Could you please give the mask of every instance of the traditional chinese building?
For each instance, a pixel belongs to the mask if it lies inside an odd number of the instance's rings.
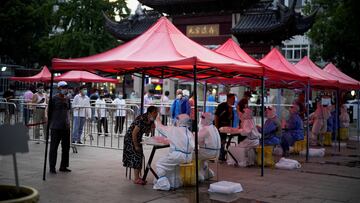
[[[142,4],[155,9],[151,11],[137,10],[135,15],[117,22],[112,21],[106,17],[105,25],[106,29],[117,38],[124,41],[128,41],[141,34],[147,29],[163,14],[167,14],[176,27],[193,40],[201,44],[211,47],[215,47],[223,43],[230,37],[235,37],[243,49],[249,53],[255,56],[261,57],[269,51],[271,47],[280,45],[283,40],[289,39],[293,36],[303,34],[311,27],[314,20],[315,13],[308,16],[303,16],[296,8],[297,4],[304,1],[296,0],[285,0],[280,1],[272,0],[229,0],[227,1],[219,0],[139,0]]]

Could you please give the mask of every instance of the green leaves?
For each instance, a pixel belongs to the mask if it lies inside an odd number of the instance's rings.
[[[309,36],[317,46],[315,47],[312,58],[320,58],[320,57],[326,61],[332,61],[343,71],[347,74],[355,78],[360,79],[360,37],[360,14],[358,10],[360,7],[360,1],[352,0],[317,0],[312,2],[315,5],[321,6],[321,12],[318,13],[317,18],[309,34]]]

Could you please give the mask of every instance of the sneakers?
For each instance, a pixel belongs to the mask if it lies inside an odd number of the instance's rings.
[[[55,169],[50,169],[50,173],[55,174],[57,173]]]
[[[78,141],[77,144],[84,144],[80,141]]]
[[[71,170],[67,168],[60,168],[59,171],[64,172],[71,172]]]

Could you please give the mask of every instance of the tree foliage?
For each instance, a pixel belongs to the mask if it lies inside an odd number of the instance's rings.
[[[309,34],[309,36],[317,46],[315,46],[313,57],[315,60],[321,58],[326,61],[332,62],[340,68],[345,73],[359,80],[360,80],[360,11],[359,13],[360,5],[360,1],[356,0],[312,0],[312,6],[320,6],[320,11],[317,16],[317,18]]]
[[[69,0],[64,3],[59,3],[55,10],[53,18],[54,30],[54,34],[41,42],[41,50],[43,54],[48,54],[48,58],[58,57],[59,58],[73,58],[91,55],[102,52],[114,47],[120,43],[106,31],[104,27],[104,19],[102,12],[106,13],[109,17],[115,17],[115,12],[124,17],[129,11],[124,0],[113,1],[97,0],[77,1],[79,0]],[[57,28],[61,30],[61,32],[56,32]]]
[[[0,32],[0,55],[2,59],[6,58],[11,59],[6,61],[3,60],[2,63],[12,63],[32,67],[34,63],[38,62],[40,57],[39,51],[39,42],[45,35],[46,37],[51,29],[50,23],[52,8],[52,3],[48,0],[4,0],[0,2],[0,23],[1,27]]]
[[[116,46],[119,42],[104,29],[104,19],[102,12],[106,13],[108,16],[113,17],[118,14],[122,17],[127,16],[129,12],[125,0],[30,0],[2,0],[0,3],[0,57],[12,59],[6,62],[2,59],[2,63],[13,63],[30,67],[34,67],[34,64],[47,65],[51,65],[51,59],[55,57],[66,58],[72,58],[86,56],[102,52]]]

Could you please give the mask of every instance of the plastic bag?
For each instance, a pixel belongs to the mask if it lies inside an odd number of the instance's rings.
[[[325,153],[325,148],[316,149],[310,148],[309,151],[309,156],[312,157],[324,157]],[[305,156],[306,156],[306,149],[305,149],[301,151],[300,154],[300,155]]]
[[[227,181],[221,181],[219,182],[218,182],[210,184],[209,190],[207,191],[211,192],[215,192],[219,193],[228,194],[237,193],[243,191],[243,189],[240,183],[236,183]]]
[[[153,189],[159,190],[163,190],[167,191],[170,190],[170,184],[168,178],[164,177],[160,177],[162,178],[159,178],[156,182],[153,187]]]
[[[281,169],[289,170],[301,168],[301,164],[296,160],[288,159],[285,158],[281,158],[275,165],[276,168]]]

